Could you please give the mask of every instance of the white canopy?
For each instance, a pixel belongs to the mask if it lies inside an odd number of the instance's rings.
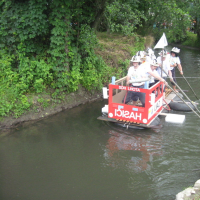
[[[168,45],[168,43],[164,32],[162,36],[160,39],[157,43],[155,47],[153,48],[155,49],[160,48],[164,49],[164,47]]]

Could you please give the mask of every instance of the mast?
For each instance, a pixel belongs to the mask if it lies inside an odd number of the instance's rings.
[[[169,45],[168,44],[166,37],[164,32],[162,36],[155,46],[154,49],[158,49],[161,48],[162,49],[161,58],[162,62],[161,71],[161,76],[162,78],[163,68],[163,62],[164,48],[164,47]]]

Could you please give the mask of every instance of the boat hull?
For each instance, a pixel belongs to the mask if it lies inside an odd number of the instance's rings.
[[[124,121],[120,121],[112,118],[108,118],[108,116],[106,115],[102,116],[101,116],[96,119],[99,119],[100,120],[114,123],[122,127],[124,127],[128,129],[129,128],[139,129],[150,128],[155,128],[160,125],[160,118],[157,116],[151,123],[147,125],[145,124],[133,123]]]

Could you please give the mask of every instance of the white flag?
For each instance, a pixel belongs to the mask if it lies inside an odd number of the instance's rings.
[[[154,49],[158,48],[162,48],[162,49],[166,46],[168,45],[168,43],[164,32],[162,36],[160,39],[157,43],[155,47],[154,48]]]

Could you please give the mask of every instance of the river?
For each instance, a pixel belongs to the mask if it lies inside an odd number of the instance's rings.
[[[200,119],[193,113],[180,113],[186,115],[186,121],[182,124],[178,124],[166,123],[162,117],[162,121],[163,128],[154,130],[148,129],[139,130],[135,129],[124,129],[113,124],[97,120],[97,117],[101,115],[101,108],[106,104],[106,100],[100,100],[64,111],[41,121],[35,122],[28,125],[22,125],[17,128],[10,131],[10,134],[0,138],[0,199],[3,200],[171,200],[175,199],[175,195],[186,188],[193,185],[196,180],[200,178]],[[196,78],[187,78],[195,92],[200,97],[199,85],[200,79],[200,51],[191,49],[181,48],[180,56],[185,77],[198,77]],[[178,84],[185,90],[189,90],[189,88],[183,78],[178,78]],[[186,93],[191,99],[195,101],[195,95],[190,91]],[[175,73],[180,77],[179,72]]]

